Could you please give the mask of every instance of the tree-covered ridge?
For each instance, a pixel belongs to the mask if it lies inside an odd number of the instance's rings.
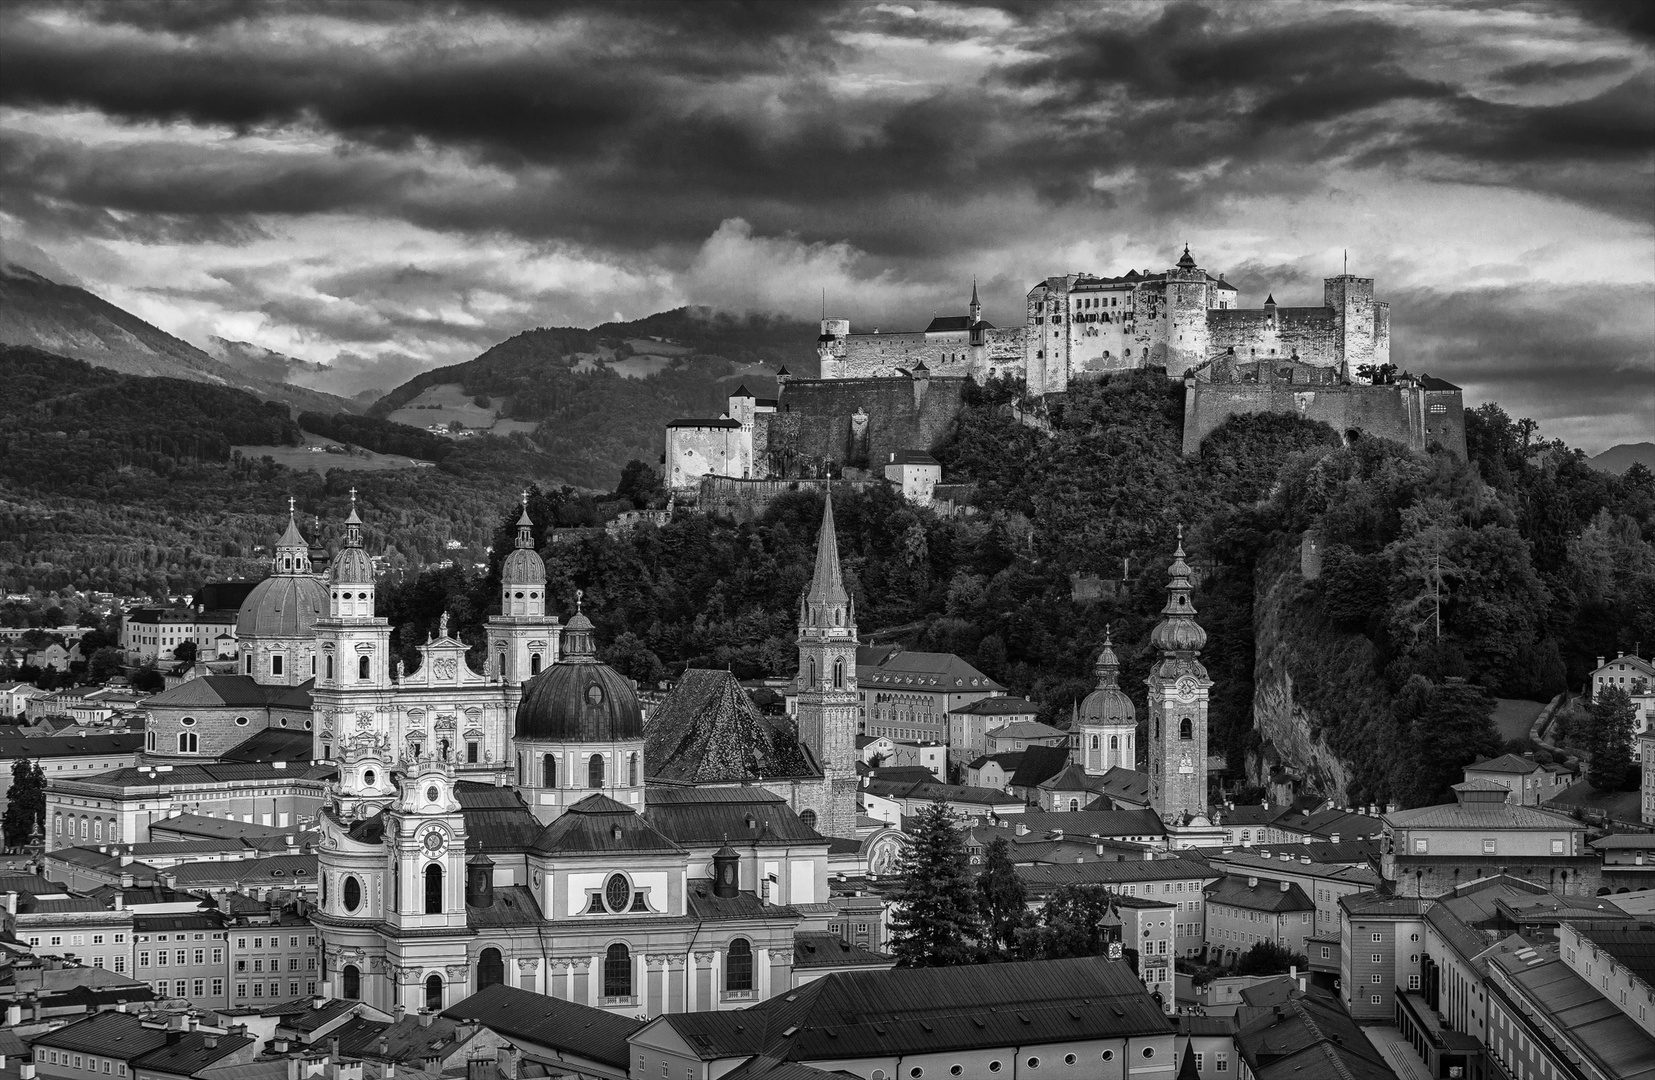
[[[454,440],[417,428],[377,417],[345,413],[327,414],[304,412],[299,415],[299,425],[305,430],[323,437],[358,446],[378,453],[399,455],[435,462],[445,460],[456,447]]]

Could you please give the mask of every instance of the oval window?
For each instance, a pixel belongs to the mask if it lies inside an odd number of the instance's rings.
[[[428,802],[437,802],[440,798],[440,790],[434,785],[427,787],[426,794],[426,798]]]
[[[303,724],[304,730],[312,730],[312,721],[306,720]]]
[[[197,723],[195,718],[186,716],[182,718],[180,722],[183,727],[193,727]]]
[[[1066,1054],[1064,1060],[1065,1064],[1072,1065],[1076,1063],[1076,1055],[1072,1054]]]
[[[248,725],[249,719],[244,716],[239,716],[235,718],[236,726],[244,727]]]
[[[1104,1049],[1101,1055],[1103,1061],[1107,1062],[1112,1061],[1115,1055],[1113,1049]]]
[[[355,876],[345,878],[342,901],[346,911],[354,912],[361,905],[361,886]]]
[[[1001,1062],[997,1060],[989,1062],[989,1071],[996,1073],[1000,1071],[1002,1067]]]
[[[625,912],[629,906],[631,899],[631,888],[628,880],[623,874],[617,873],[610,876],[605,886],[605,901],[611,912]]]
[[[1143,1048],[1143,1057],[1147,1059],[1153,1058],[1155,1055],[1155,1048],[1152,1046],[1147,1046]]]
[[[1031,1057],[1027,1059],[1027,1066],[1031,1069],[1038,1069],[1040,1066],[1040,1059],[1037,1057]]]
[[[589,703],[594,706],[601,705],[604,699],[604,694],[603,689],[599,686],[595,684],[588,686],[586,696]]]
[[[362,778],[364,786],[371,787],[375,785],[376,779],[376,772],[371,769],[363,771]]]

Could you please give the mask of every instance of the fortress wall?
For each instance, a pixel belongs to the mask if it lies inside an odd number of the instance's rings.
[[[760,470],[768,477],[794,477],[820,474],[824,468],[852,467],[869,468],[883,464],[891,452],[906,449],[934,450],[944,441],[963,405],[964,377],[897,378],[790,380],[780,394],[778,412],[757,417],[763,435],[754,439],[765,448]]]
[[[1321,386],[1287,383],[1247,383],[1213,384],[1187,379],[1183,450],[1187,456],[1199,453],[1202,441],[1232,415],[1273,412],[1325,422],[1342,434],[1352,429],[1424,450],[1431,442],[1443,445],[1464,457],[1465,449],[1459,391],[1428,392],[1412,386],[1333,385]],[[1426,412],[1432,402],[1446,407],[1436,415]],[[1440,418],[1428,426],[1427,416]]]
[[[1274,321],[1255,310],[1210,312],[1207,319],[1210,337],[1210,347],[1214,352],[1233,347],[1239,359],[1246,360],[1273,355],[1289,358],[1296,350],[1301,361],[1319,366],[1333,367],[1338,365],[1338,331],[1330,310],[1316,308],[1278,308]]]
[[[832,486],[845,490],[863,491],[879,481],[850,482],[824,479],[804,479],[748,480],[708,475],[702,479],[698,491],[698,507],[704,513],[741,522],[753,520],[762,514],[771,501],[787,492],[804,490],[823,491]]]
[[[704,428],[670,427],[666,429],[664,466],[666,487],[683,490],[693,488],[704,474],[739,477],[750,474],[752,463],[741,428]]]
[[[834,367],[834,377],[840,379],[897,376],[900,369],[912,370],[921,360],[933,374],[964,375],[972,371],[972,350],[967,332],[942,335],[928,335],[922,332],[883,334],[855,334],[842,339],[842,357],[836,347],[837,362]]]

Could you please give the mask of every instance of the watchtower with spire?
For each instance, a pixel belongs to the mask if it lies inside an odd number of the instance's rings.
[[[1168,595],[1162,619],[1151,634],[1151,644],[1160,654],[1147,679],[1149,723],[1147,756],[1148,760],[1150,804],[1168,824],[1188,824],[1207,811],[1208,704],[1212,682],[1198,658],[1207,636],[1195,619],[1191,570],[1186,562],[1180,529],[1179,543],[1169,570]]]
[[[528,492],[524,492],[513,548],[501,563],[501,613],[487,620],[486,628],[489,644],[487,674],[513,687],[521,687],[522,683],[558,661],[560,621],[546,613],[546,591],[547,577],[544,562],[535,549],[532,520],[528,511]],[[516,703],[514,698],[507,704],[513,709]]]
[[[843,582],[829,490],[825,503],[812,580],[800,603],[799,629],[798,720],[801,740],[815,758],[828,785],[828,805],[818,812],[818,830],[828,836],[849,837],[854,835],[858,713],[856,670],[857,633],[853,600]]]

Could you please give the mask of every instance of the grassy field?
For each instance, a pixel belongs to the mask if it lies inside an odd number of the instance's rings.
[[[306,446],[238,446],[233,448],[249,458],[256,459],[268,456],[278,463],[292,469],[324,474],[331,469],[342,469],[356,471],[376,471],[414,468],[418,467],[415,461],[406,457],[380,454],[353,446],[349,454],[328,453],[321,449],[332,441],[305,431]]]
[[[390,421],[422,429],[434,424],[447,427],[453,420],[468,428],[490,428],[495,422],[502,402],[497,399],[490,399],[488,408],[479,407],[459,384],[441,384],[427,389],[401,409],[396,410],[385,417]]]
[[[1526,738],[1534,721],[1545,707],[1545,703],[1516,699],[1496,699],[1496,708],[1493,715],[1493,719],[1502,739]]]

